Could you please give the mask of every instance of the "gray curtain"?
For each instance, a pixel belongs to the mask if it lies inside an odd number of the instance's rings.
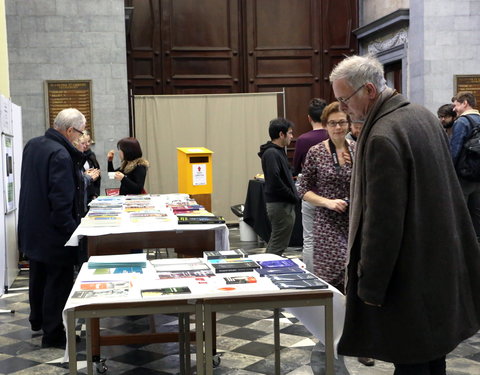
[[[212,158],[213,178],[212,211],[216,214],[224,216],[228,221],[238,220],[231,212],[230,206],[244,202],[249,179],[253,178],[255,174],[262,173],[260,159],[257,154],[260,145],[268,140],[268,122],[277,116],[277,97],[279,93],[254,93],[256,94],[192,95],[152,96],[134,96],[135,116],[135,135],[142,146],[145,158],[151,163],[147,176],[146,187],[147,192],[160,194],[177,192],[177,147],[205,147],[214,153]]]

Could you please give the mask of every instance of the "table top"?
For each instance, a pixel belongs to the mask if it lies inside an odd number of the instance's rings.
[[[112,262],[116,260],[132,262],[137,261],[145,261],[145,266],[140,273],[132,272],[117,273],[117,269],[109,269],[108,273],[103,271],[99,272],[93,268],[89,268],[89,263],[84,263],[78,275],[65,307],[66,310],[86,305],[154,301],[188,300],[222,298],[251,297],[262,295],[291,295],[305,293],[317,294],[321,292],[325,294],[338,293],[336,289],[330,286],[326,289],[280,289],[266,277],[260,277],[258,273],[252,272],[221,273],[210,277],[195,277],[168,279],[160,279],[153,264],[146,259],[146,254],[134,254],[92,257],[89,259],[97,261],[102,259],[106,262]],[[161,295],[157,294],[151,297],[142,297],[142,291],[155,289],[176,288],[188,287],[192,293]],[[226,278],[239,276],[252,276],[256,278],[256,283],[236,284],[228,284]],[[273,254],[259,254],[248,257],[256,261],[272,260],[282,258]],[[170,264],[172,258],[154,260],[158,264]],[[188,259],[179,259],[179,261],[192,261],[199,258],[190,258]],[[302,261],[296,260],[299,266],[304,267]]]
[[[166,212],[168,216],[163,220],[149,220],[134,222],[129,219],[128,213],[124,212],[121,213],[121,220],[119,225],[111,226],[106,226],[102,225],[94,226],[87,224],[85,220],[82,221],[65,245],[66,246],[78,246],[79,239],[84,236],[100,236],[114,234],[149,232],[172,231],[176,232],[191,231],[197,231],[214,230],[220,232],[222,238],[221,245],[228,249],[228,227],[224,224],[178,224],[177,218],[165,205],[176,197],[184,197],[189,195],[183,194],[164,194],[160,195],[151,196],[151,200],[156,209]]]

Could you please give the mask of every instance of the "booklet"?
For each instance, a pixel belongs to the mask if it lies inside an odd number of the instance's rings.
[[[145,298],[152,297],[156,297],[166,295],[187,294],[191,293],[191,292],[188,286],[182,286],[180,287],[171,287],[165,288],[149,289],[145,289],[141,291],[142,297]]]

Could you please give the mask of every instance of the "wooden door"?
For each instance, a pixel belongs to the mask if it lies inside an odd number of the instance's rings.
[[[308,104],[311,98],[316,97],[324,98],[328,101],[333,99],[328,76],[335,63],[341,60],[344,55],[351,54],[356,51],[356,42],[351,31],[357,24],[356,0],[246,0],[245,17],[247,65],[247,82],[248,92],[280,91],[285,90],[285,116],[296,124],[294,131],[295,138],[312,128],[307,119]]]
[[[285,117],[293,121],[296,126],[294,130],[295,137],[311,128],[307,120],[307,113],[308,103],[311,98],[321,94],[320,83],[321,72],[320,61],[321,42],[317,24],[320,19],[320,13],[319,1],[315,0],[246,0],[246,34],[247,82],[248,92],[285,91]]]
[[[125,0],[125,5],[134,7],[131,31],[127,38],[127,52],[129,87],[134,94],[174,94],[260,92],[285,91],[285,116],[296,124],[294,132],[295,137],[311,129],[307,119],[308,101],[314,97],[321,97],[329,101],[334,99],[328,78],[330,71],[337,62],[356,51],[357,43],[351,31],[357,27],[357,0]]]
[[[335,100],[329,81],[329,76],[332,68],[347,56],[357,53],[357,42],[352,31],[358,27],[358,12],[356,0],[322,0],[322,26],[321,30],[323,42],[322,43],[322,78],[324,87],[323,94],[328,103]]]
[[[160,7],[159,0],[126,0],[125,5],[134,8],[131,23],[131,30],[127,38],[127,59],[128,81],[129,91],[136,95],[150,95],[163,93],[162,84],[162,67],[160,21]]]
[[[240,17],[239,0],[210,0],[206,1],[192,0],[161,0],[162,15],[161,24],[163,59],[163,91],[167,94],[225,93],[242,92],[243,88],[241,74],[242,66],[240,58]]]

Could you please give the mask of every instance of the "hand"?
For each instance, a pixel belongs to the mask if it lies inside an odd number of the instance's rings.
[[[108,151],[107,155],[108,161],[112,161],[114,157],[115,151],[113,150],[109,150],[111,151]]]
[[[349,152],[344,152],[346,151],[342,152],[342,156],[345,162],[345,163],[350,164],[352,163],[351,156]]]
[[[345,200],[341,199],[330,199],[332,200],[328,200],[326,207],[331,210],[335,211],[339,213],[342,213],[346,211],[348,207],[348,203]]]
[[[88,170],[84,173],[91,177],[93,181],[96,181],[100,175],[100,170],[98,169],[92,168]]]
[[[121,172],[117,171],[116,173],[115,171],[115,175],[114,179],[120,181],[126,176]]]

